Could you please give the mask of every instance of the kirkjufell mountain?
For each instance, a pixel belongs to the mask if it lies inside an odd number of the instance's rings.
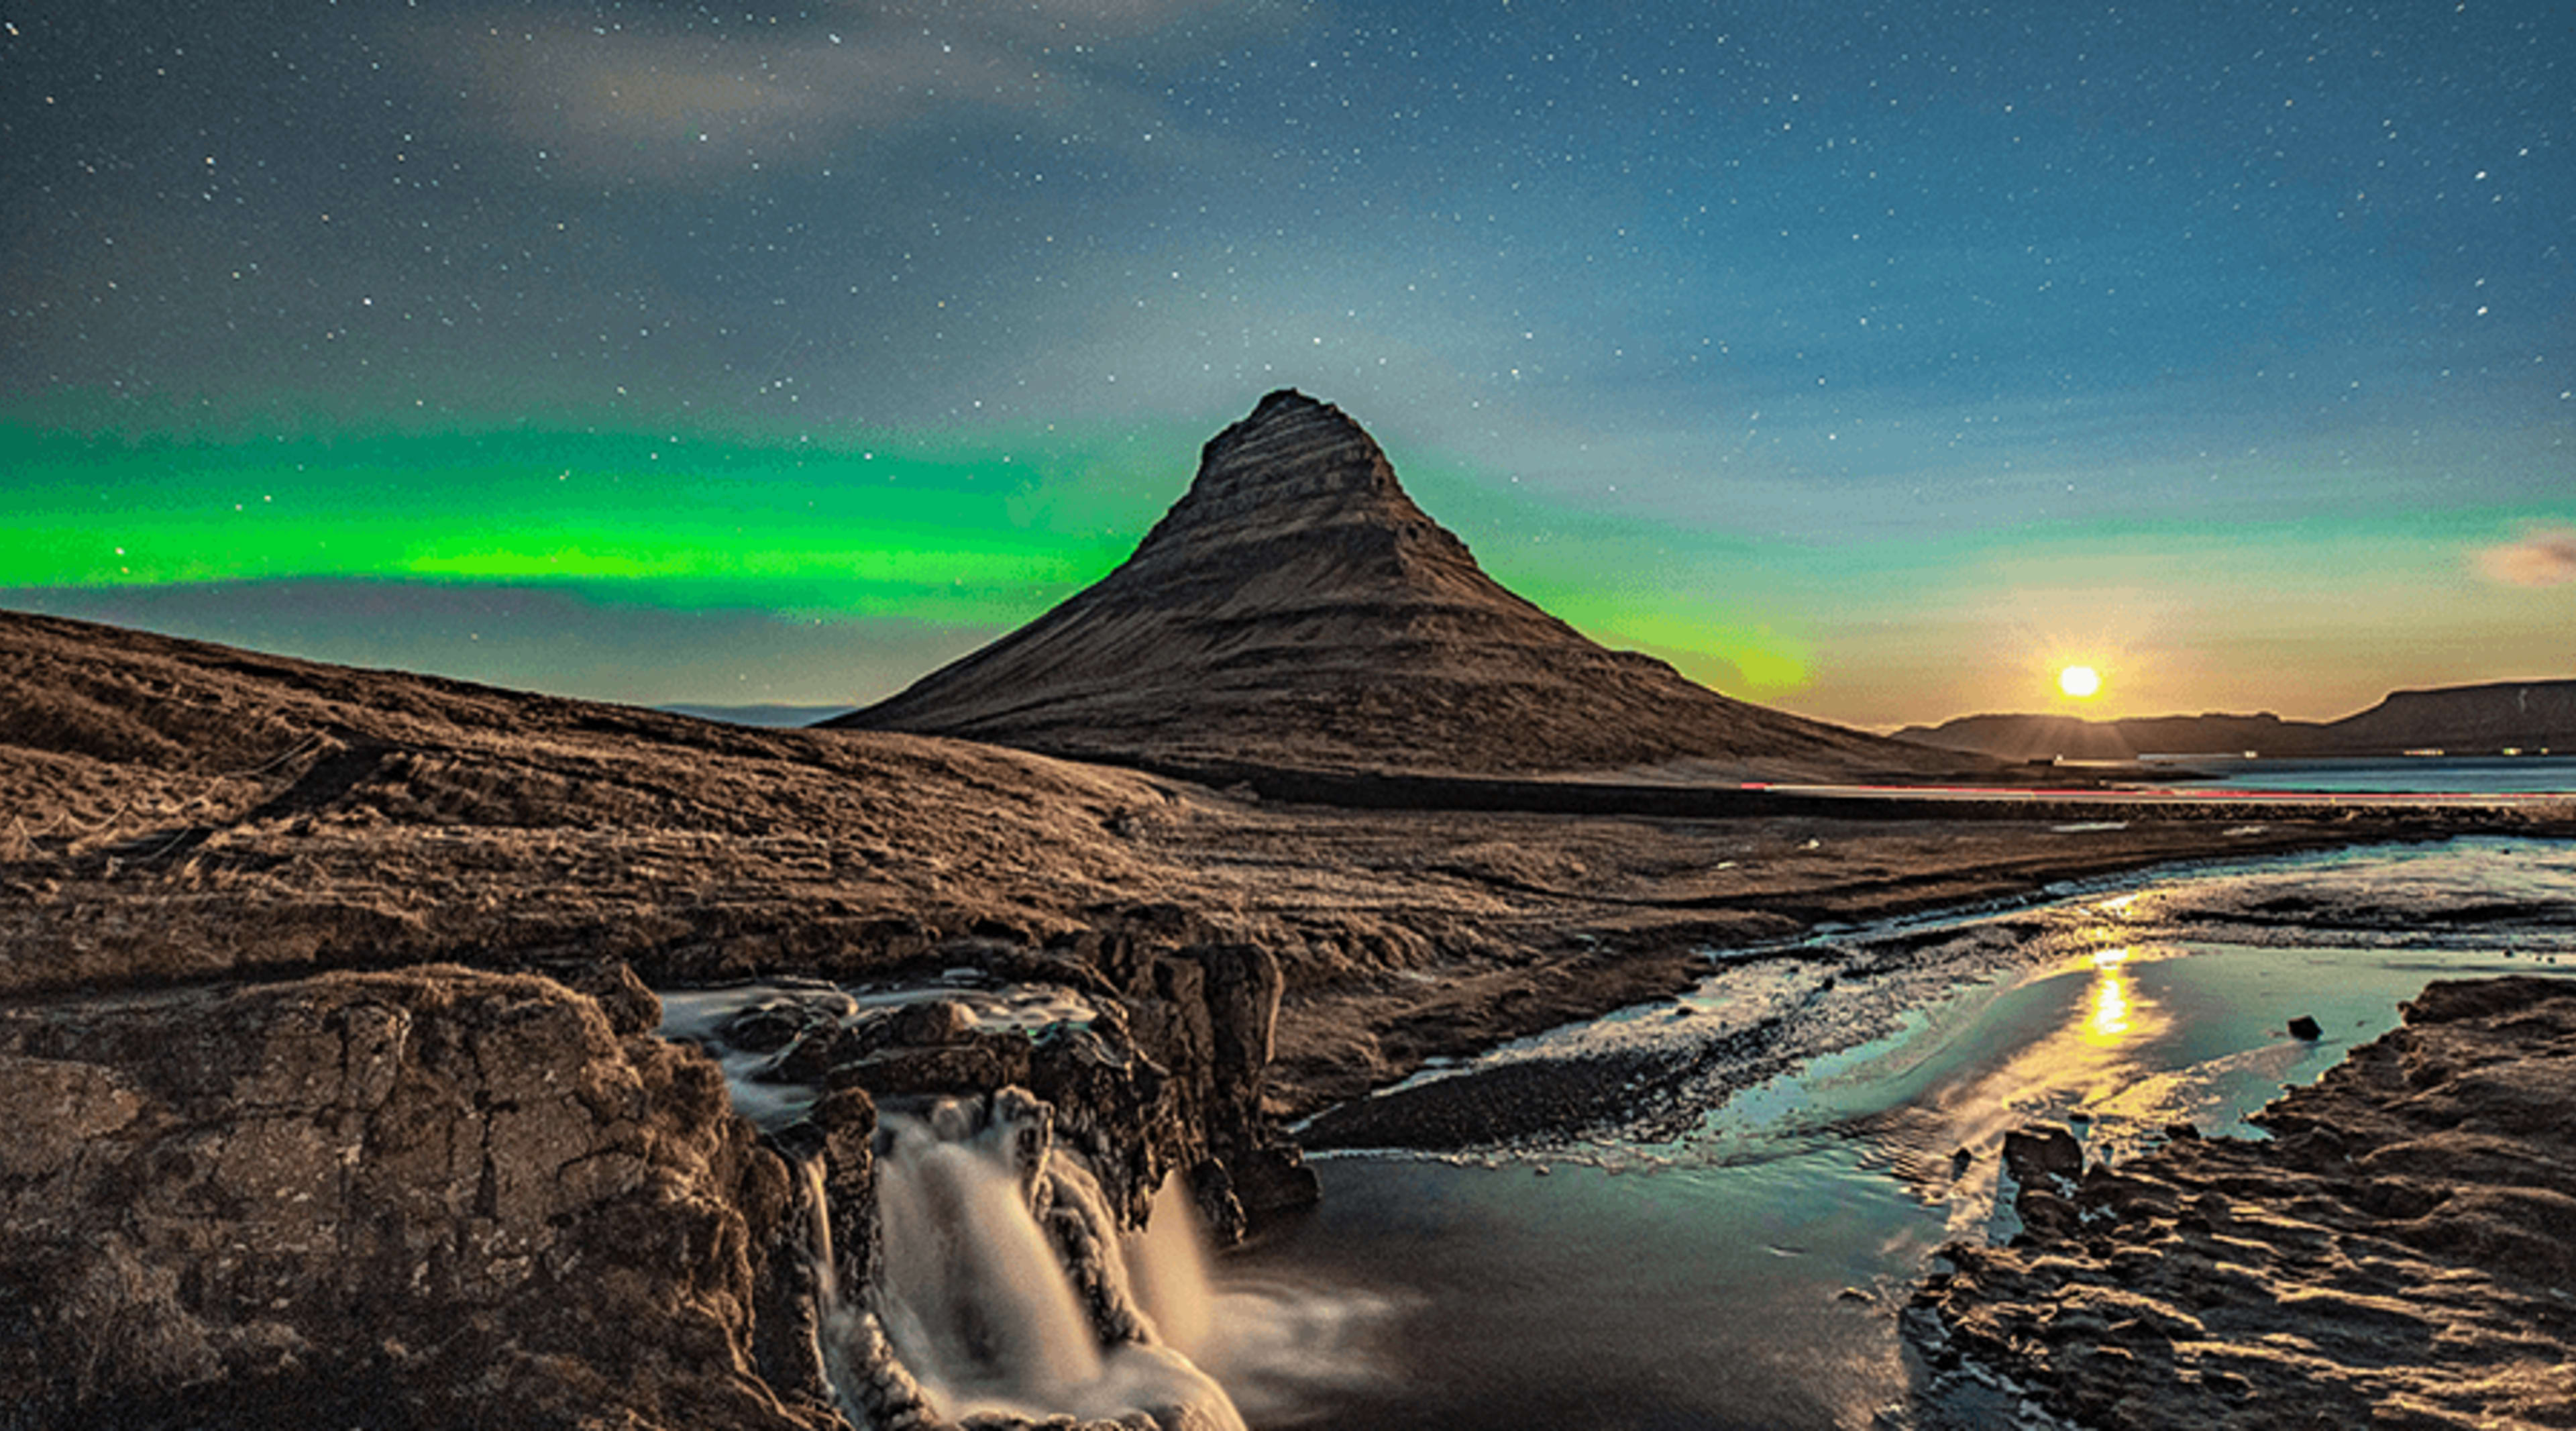
[[[1709,777],[1805,778],[1955,773],[1962,759],[1731,700],[1686,679],[1662,660],[1603,647],[1486,576],[1464,544],[1406,496],[1379,444],[1337,407],[1282,389],[1206,444],[1194,483],[1117,570],[1020,629],[933,673],[894,697],[826,724],[955,736],[1063,756],[1188,770],[1250,765],[1317,770],[1499,775],[1682,765]]]

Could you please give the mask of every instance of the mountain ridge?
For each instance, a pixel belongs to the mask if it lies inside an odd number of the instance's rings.
[[[2374,756],[2437,748],[2454,754],[2576,749],[2576,679],[2550,678],[2392,691],[2364,710],[2327,722],[2289,720],[2267,712],[2251,714],[2208,713],[2094,721],[2070,715],[1987,713],[1957,717],[1936,726],[1907,726],[1891,737],[1936,748],[2021,760],[2053,758],[2128,760],[2144,755]]]

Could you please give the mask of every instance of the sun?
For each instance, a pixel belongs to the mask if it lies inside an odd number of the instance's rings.
[[[2080,699],[2093,697],[2101,690],[2102,682],[2099,672],[2091,666],[2073,665],[2065,668],[2059,673],[2058,682],[2061,692],[2070,697]]]

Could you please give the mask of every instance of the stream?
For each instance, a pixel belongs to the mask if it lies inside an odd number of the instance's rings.
[[[1838,1428],[1967,1425],[1999,1409],[1944,1411],[1899,1336],[1899,1313],[1941,1243],[2013,1230],[1997,1154],[2005,1129],[2037,1121],[2070,1127],[2098,1159],[2135,1156],[2181,1122],[2211,1136],[2263,1137],[2247,1116],[2397,1024],[2399,1004],[2435,978],[2576,972],[2576,857],[2561,843],[2472,838],[2428,846],[2352,850],[2086,885],[2034,907],[1827,932],[1787,947],[1725,955],[1690,996],[1529,1039],[1417,1082],[1551,1060],[1571,1069],[1604,1052],[1672,1051],[1664,1084],[1636,1088],[1634,1119],[1436,1156],[1355,1152],[1318,1157],[1322,1206],[1221,1262],[1218,1277],[1330,1285],[1384,1310],[1364,1339],[1379,1375],[1330,1387],[1252,1421],[1255,1426],[1362,1425],[1387,1431],[1558,1424],[1605,1428]],[[1774,1055],[1757,1079],[1686,1052],[1768,1021]],[[2315,1039],[2288,1031],[2301,1016],[2319,1025]]]

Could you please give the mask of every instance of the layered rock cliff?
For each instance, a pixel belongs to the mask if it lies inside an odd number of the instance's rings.
[[[1488,774],[1565,771],[1696,760],[1742,774],[1791,778],[1956,770],[1956,760],[1737,701],[1692,683],[1655,658],[1604,648],[1490,579],[1462,542],[1412,503],[1378,444],[1340,409],[1282,390],[1206,444],[1194,483],[1117,570],[1034,621],[878,704],[826,723],[833,727],[947,734],[1073,757],[1189,769],[1261,766]]]
[[[552,981],[446,967],[231,988],[196,988],[0,1007],[0,1284],[0,1423],[11,1427],[301,1425],[568,1427],[607,1424],[789,1430],[842,1425],[826,1402],[783,1394],[764,1377],[753,1348],[758,1289],[798,1258],[785,1165],[731,1116],[716,1068]]]
[[[2576,751],[2576,680],[2553,680],[2393,692],[2372,708],[2327,725],[2327,743],[2339,752],[2362,754],[2390,753],[2417,748],[2440,748],[2471,752],[2510,748]]]

